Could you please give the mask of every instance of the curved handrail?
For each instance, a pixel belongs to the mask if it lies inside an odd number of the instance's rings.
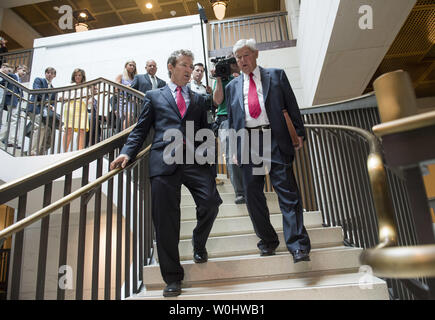
[[[335,129],[354,132],[364,138],[369,143],[370,151],[367,161],[368,172],[374,200],[375,210],[377,215],[379,228],[378,229],[380,243],[378,246],[379,248],[393,246],[397,244],[397,228],[394,219],[394,212],[391,198],[388,192],[387,174],[383,165],[382,155],[380,146],[376,137],[368,131],[360,128],[350,126],[338,125],[305,124],[305,128],[312,128]]]
[[[370,148],[370,153],[368,157],[367,164],[377,217],[379,226],[378,230],[380,243],[374,248],[364,250],[360,257],[361,264],[370,265],[375,275],[388,278],[406,278],[431,277],[435,276],[435,245],[405,246],[397,247],[397,228],[394,218],[394,212],[391,199],[388,193],[387,177],[383,163],[381,149],[376,136],[366,130],[349,126],[333,125],[312,125],[306,124],[305,128],[313,128],[336,129],[351,131],[363,137],[368,141]]]
[[[18,82],[12,78],[8,75],[1,72],[0,76],[10,82],[16,87],[30,94],[41,94],[45,93],[48,94],[53,93],[57,93],[60,91],[65,91],[73,89],[79,89],[88,87],[97,84],[101,82],[105,82],[113,86],[139,96],[143,98],[145,95],[144,93],[135,89],[116,82],[110,80],[102,77],[97,78],[80,84],[70,85],[60,87],[40,89],[35,89],[29,88]]]

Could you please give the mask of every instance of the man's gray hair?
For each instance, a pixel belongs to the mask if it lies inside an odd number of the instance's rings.
[[[253,39],[239,39],[233,47],[233,52],[235,56],[236,52],[244,47],[247,47],[253,51],[258,51],[256,47],[256,41]]]
[[[168,65],[170,64],[175,67],[176,65],[177,59],[181,56],[187,56],[192,58],[192,60],[194,60],[194,56],[192,52],[189,50],[182,49],[173,52],[168,59],[167,64]],[[171,73],[168,69],[169,77],[171,77]]]

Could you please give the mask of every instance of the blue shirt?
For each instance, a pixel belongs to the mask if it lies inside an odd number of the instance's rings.
[[[190,98],[189,91],[187,85],[181,87],[182,89],[182,95],[185,101],[186,107],[186,112],[188,108],[190,103]],[[168,86],[174,98],[175,102],[177,102],[177,97],[176,99],[177,93],[177,91],[176,90],[178,86],[171,81],[169,81]]]

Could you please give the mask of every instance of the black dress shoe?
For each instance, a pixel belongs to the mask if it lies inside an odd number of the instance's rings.
[[[266,248],[262,248],[261,250],[260,248],[260,256],[270,256],[275,255],[275,249]]]
[[[308,252],[303,250],[297,250],[293,252],[292,252],[294,263],[297,263],[303,261],[311,261]]]
[[[194,262],[197,263],[204,263],[208,261],[208,254],[205,250],[205,252],[194,252],[193,257]]]
[[[246,203],[245,198],[244,196],[237,196],[235,199],[235,203],[238,204],[242,204]]]
[[[181,294],[181,281],[177,281],[169,284],[164,288],[163,292],[163,296],[166,297],[173,297],[177,296]]]

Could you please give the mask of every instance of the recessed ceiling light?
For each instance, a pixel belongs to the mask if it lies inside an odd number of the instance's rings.
[[[153,5],[151,3],[147,3],[146,6],[147,9],[152,9]]]
[[[176,12],[177,11],[174,10],[170,11],[170,14],[173,16],[177,15],[176,14]]]
[[[86,18],[89,16],[84,12],[82,12],[78,15],[82,18]]]

